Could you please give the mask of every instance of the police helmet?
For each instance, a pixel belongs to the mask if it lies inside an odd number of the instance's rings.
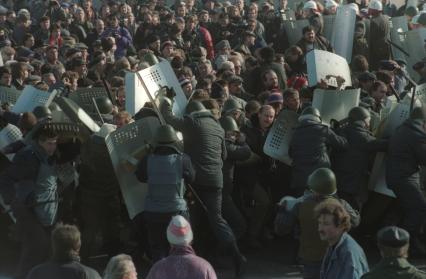
[[[48,117],[52,118],[52,113],[50,109],[46,106],[38,106],[33,109],[33,114],[37,117],[35,118],[40,119]]]
[[[220,123],[222,127],[225,131],[226,132],[239,132],[239,128],[236,122],[233,118],[229,116],[225,116],[220,119]]]
[[[314,192],[323,195],[331,195],[335,194],[337,190],[336,183],[336,179],[335,175],[331,169],[327,168],[317,168],[313,173],[309,175],[307,185],[308,183],[309,188]]]
[[[197,101],[192,101],[188,103],[185,109],[185,114],[188,115],[194,112],[196,112],[206,110],[204,106],[201,102]]]
[[[412,110],[410,115],[410,119],[415,120],[419,120],[426,121],[426,112],[424,107],[422,106],[418,107],[416,107]]]
[[[233,111],[237,110],[242,111],[243,109],[240,103],[236,100],[232,98],[229,98],[231,99],[226,100],[223,106],[222,111],[225,115],[232,112]]]
[[[113,108],[112,102],[111,101],[108,97],[104,96],[99,97],[95,98],[95,102],[101,114],[108,114],[112,112]]]
[[[349,112],[348,117],[351,122],[362,121],[367,119],[371,117],[370,113],[366,108],[362,107],[353,107]]]

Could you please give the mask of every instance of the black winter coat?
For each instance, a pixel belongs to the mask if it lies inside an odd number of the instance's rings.
[[[292,186],[293,188],[304,189],[309,175],[318,168],[325,167],[330,168],[330,161],[327,148],[331,147],[336,150],[344,150],[347,146],[347,140],[343,137],[337,135],[327,126],[314,120],[308,119],[303,119],[295,129],[293,136],[290,142],[289,154],[293,161],[293,177]]]
[[[420,183],[420,177],[419,170],[421,165],[426,165],[426,132],[420,120],[414,120],[408,119],[399,127],[391,138],[386,163],[386,182],[389,188],[394,189],[402,185],[406,184],[418,187]]]
[[[350,124],[342,130],[337,133],[346,138],[348,142],[348,146],[346,150],[342,152],[337,152],[333,153],[333,169],[336,175],[338,191],[353,194],[359,194],[361,185],[366,185],[368,178],[368,173],[371,160],[375,152],[381,151],[386,152],[388,140],[377,140],[366,127],[359,121]]]

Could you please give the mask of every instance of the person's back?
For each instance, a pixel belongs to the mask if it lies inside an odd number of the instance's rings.
[[[75,260],[71,260],[62,262],[58,261],[53,261],[39,265],[33,268],[27,277],[27,279],[43,279],[50,278],[73,279],[96,279],[101,278],[97,271],[91,268],[86,266]]]

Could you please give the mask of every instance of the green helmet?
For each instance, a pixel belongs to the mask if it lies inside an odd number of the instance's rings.
[[[226,132],[231,131],[235,132],[239,132],[239,128],[236,122],[233,118],[229,116],[225,116],[220,119],[220,123],[222,127],[225,131]]]
[[[112,112],[113,108],[112,102],[111,101],[108,97],[104,96],[99,97],[95,98],[95,102],[101,114],[108,114]]]
[[[155,64],[159,63],[159,61],[157,57],[156,57],[154,53],[150,52],[149,52],[144,55],[144,60],[151,66],[155,65]]]
[[[410,6],[406,8],[405,11],[405,15],[407,15],[413,17],[417,15],[418,13],[418,8],[414,6]]]
[[[335,194],[337,190],[336,185],[336,179],[335,175],[331,169],[327,168],[319,168],[309,175],[307,183],[310,189],[316,193],[323,195],[331,195]]]
[[[224,115],[225,115],[233,111],[238,110],[242,111],[243,109],[240,103],[236,100],[232,98],[231,98],[227,100],[226,100],[223,106],[222,111]]]
[[[38,106],[33,109],[33,113],[36,117],[38,119],[46,118],[47,117],[51,117],[52,115],[52,113],[50,109],[46,106]]]
[[[303,110],[301,115],[311,115],[315,116],[319,118],[321,117],[319,110],[316,108],[310,106],[308,107],[307,107]]]
[[[178,147],[179,139],[177,136],[175,129],[170,125],[166,124],[159,127],[158,127],[154,137],[156,147],[163,146],[167,146],[172,148],[179,152],[181,152],[180,151]]]
[[[412,110],[410,115],[410,119],[415,120],[421,120],[426,121],[426,112],[424,107],[422,106],[420,107],[416,107]]]
[[[351,122],[362,121],[367,119],[371,117],[370,113],[366,108],[362,107],[353,107],[349,112],[348,117]]]
[[[204,106],[201,102],[197,101],[192,101],[188,103],[185,109],[185,114],[188,115],[194,112],[203,111],[201,110],[206,110]]]

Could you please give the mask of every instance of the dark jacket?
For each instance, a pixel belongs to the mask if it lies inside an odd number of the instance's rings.
[[[346,138],[348,142],[347,149],[342,152],[335,152],[333,155],[333,169],[335,172],[337,180],[338,190],[339,191],[352,194],[359,194],[362,185],[366,185],[368,179],[368,175],[370,163],[375,152],[381,151],[385,152],[387,149],[387,140],[377,140],[365,126],[362,122],[356,122],[350,124],[342,130],[337,133]]]
[[[332,52],[334,52],[334,50],[330,42],[324,37],[320,35],[316,35],[315,38],[315,40],[313,44],[313,49],[322,50]],[[305,55],[311,49],[308,49],[308,47],[309,43],[304,40],[306,39],[302,38],[296,43],[297,47],[298,45],[302,50]]]
[[[224,131],[218,122],[209,111],[196,112],[182,118],[175,117],[172,113],[171,108],[166,102],[163,102],[160,108],[165,120],[177,130],[183,132],[184,142],[184,150],[190,157],[196,171],[196,175],[194,183],[197,185],[216,188],[222,188],[223,184],[223,178],[222,171],[223,161],[227,157],[224,135]]]
[[[386,182],[389,188],[393,189],[402,185],[407,184],[415,186],[419,186],[420,180],[419,170],[421,165],[426,165],[426,132],[422,126],[423,123],[419,120],[414,120],[408,119],[399,127],[391,138],[386,163]]]
[[[245,84],[247,84],[246,88],[248,88],[249,92],[257,96],[263,89],[262,73],[270,69],[274,71],[277,74],[279,87],[282,91],[287,88],[287,76],[284,68],[281,64],[274,62],[269,63],[264,63],[258,66],[251,71],[248,75],[246,81],[245,79]]]
[[[226,140],[227,158],[224,162],[223,168],[222,169],[223,173],[224,185],[224,193],[225,191],[232,196],[233,187],[235,164],[236,161],[244,161],[250,158],[251,151],[249,147],[246,142],[234,142],[230,140]]]
[[[379,15],[370,19],[370,37],[369,42],[370,53],[369,58],[371,62],[371,66],[373,70],[377,69],[381,60],[389,60],[391,57],[391,52],[390,45],[387,41],[389,38],[390,29],[389,18],[384,15]]]
[[[308,119],[303,119],[295,129],[293,136],[290,142],[289,154],[293,161],[293,177],[292,186],[293,188],[304,189],[306,186],[306,182],[309,175],[318,168],[325,167],[330,167],[330,161],[327,149],[330,147],[337,150],[344,150],[347,146],[347,140],[343,137],[337,135],[327,126],[314,120]]]
[[[361,277],[363,279],[380,279],[384,278],[389,279],[426,279],[426,272],[422,271],[418,269],[414,266],[409,263],[405,258],[384,258],[372,270]]]
[[[314,209],[316,205],[328,199],[337,199],[344,207],[351,217],[351,223],[352,227],[357,227],[360,223],[360,214],[352,208],[347,202],[334,196],[328,196],[316,195],[309,191],[305,191],[305,193],[288,213],[283,206],[280,208],[275,220],[275,228],[277,233],[282,234],[288,234],[294,230],[297,224],[300,234],[300,243],[298,255],[303,261],[313,263],[321,261],[326,251],[328,245],[326,241],[322,241],[319,236],[318,229],[318,223],[314,216]]]
[[[80,263],[79,261],[75,260],[68,261],[61,262],[57,261],[53,261],[42,264],[37,266],[32,269],[26,279],[41,279],[50,278],[73,279],[101,279],[99,273],[93,269]]]

